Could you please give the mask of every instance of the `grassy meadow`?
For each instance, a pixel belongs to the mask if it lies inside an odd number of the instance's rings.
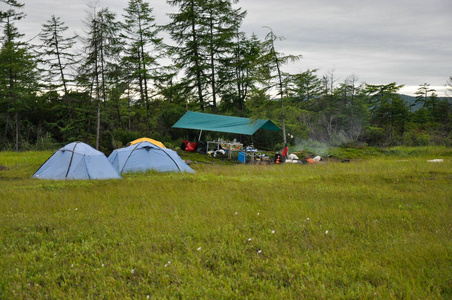
[[[0,270],[0,299],[276,299],[318,298],[323,299],[400,299],[452,299],[452,148],[394,148],[365,158],[347,150],[340,155],[351,158],[347,164],[333,159],[314,165],[258,165],[216,164],[213,159],[197,162],[197,157],[190,157],[195,174],[156,173],[126,174],[122,180],[62,181],[37,180],[29,178],[52,153],[48,152],[0,152]],[[435,158],[444,158],[442,163],[426,162]]]

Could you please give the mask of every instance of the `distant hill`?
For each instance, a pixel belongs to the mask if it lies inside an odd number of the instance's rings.
[[[415,103],[416,99],[416,97],[415,96],[403,95],[405,94],[400,94],[400,95],[405,102],[408,103],[409,106],[414,105],[411,107],[411,111],[413,112],[418,110],[422,105],[421,103]]]
[[[415,103],[417,97],[401,94],[400,95],[405,102],[409,104],[407,105],[414,105],[411,107],[411,111],[413,112],[418,110],[422,105],[422,103]],[[452,97],[438,97],[441,99],[449,99],[449,103],[451,103],[452,101]]]

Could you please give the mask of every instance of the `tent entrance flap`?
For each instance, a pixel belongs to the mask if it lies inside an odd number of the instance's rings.
[[[206,131],[213,131],[231,133],[249,135],[253,135],[257,130],[262,129],[278,131],[282,130],[270,120],[260,119],[255,120],[248,118],[237,117],[218,115],[188,111],[171,127],[175,128],[192,129],[201,130],[200,137],[203,130]]]

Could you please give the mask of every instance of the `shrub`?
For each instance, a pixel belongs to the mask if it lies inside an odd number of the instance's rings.
[[[386,135],[384,129],[379,127],[368,127],[365,131],[364,135],[364,139],[368,144],[375,145],[381,145],[385,143],[386,139]]]
[[[416,129],[405,132],[402,138],[402,141],[403,145],[408,146],[425,146],[430,144],[431,139],[430,135],[423,131],[417,130]]]

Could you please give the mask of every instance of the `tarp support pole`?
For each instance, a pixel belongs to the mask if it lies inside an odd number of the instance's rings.
[[[202,131],[201,129],[199,136],[198,141],[200,141],[202,133]]]

